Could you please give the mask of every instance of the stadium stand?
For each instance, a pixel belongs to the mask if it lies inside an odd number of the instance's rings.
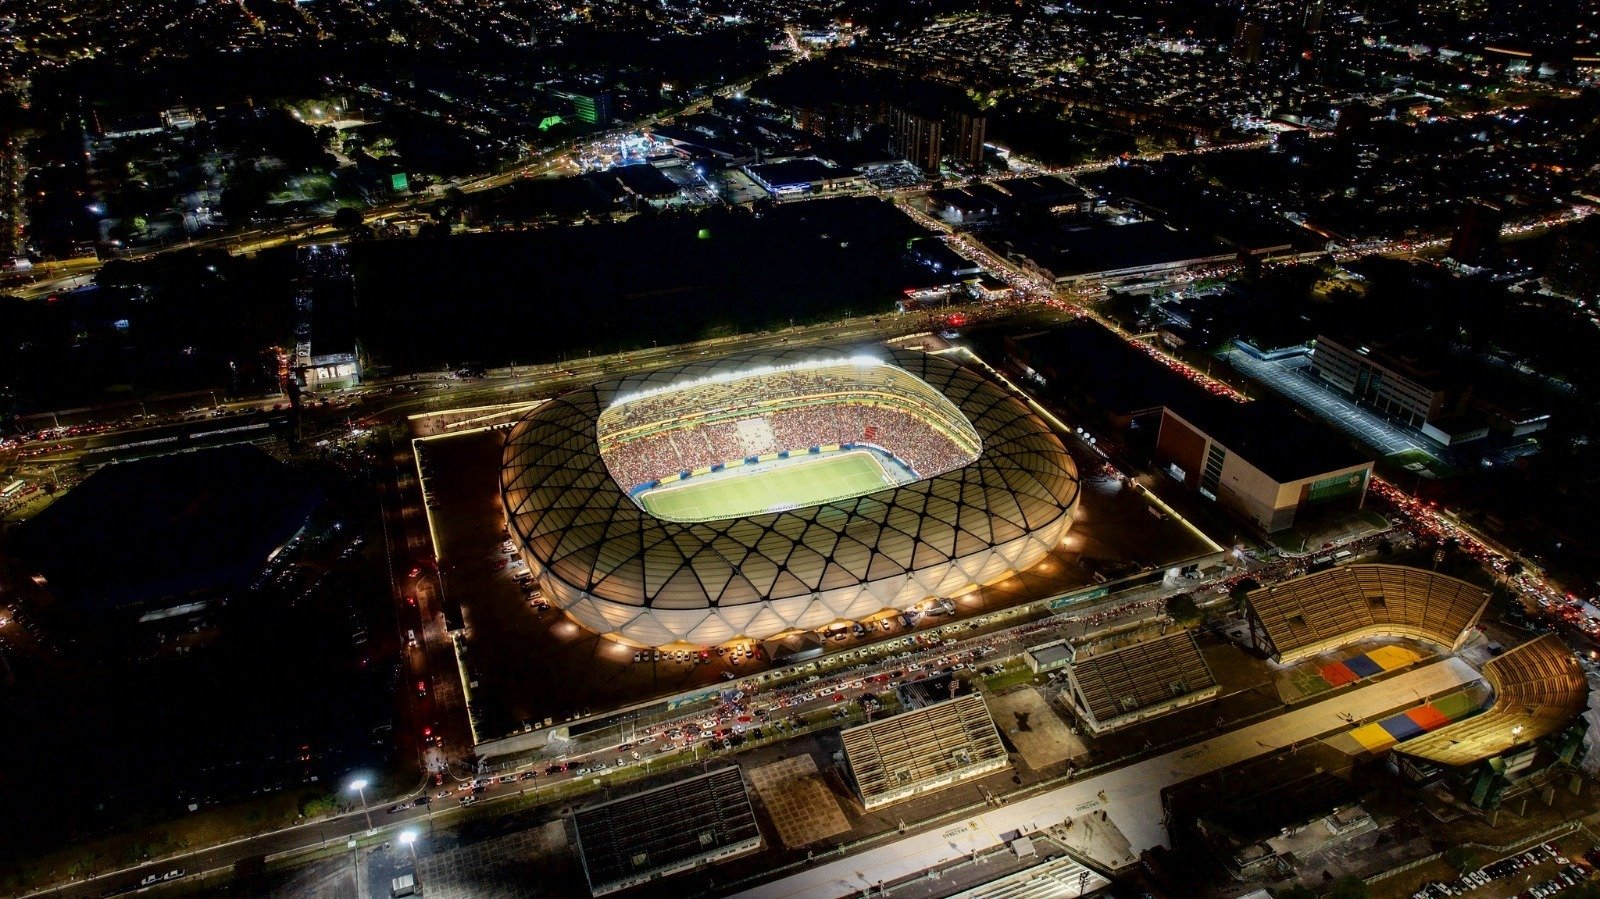
[[[1069,666],[1067,698],[1092,733],[1104,733],[1214,697],[1219,686],[1189,631],[1181,630],[1159,637],[1093,655],[1078,655]]]
[[[1248,617],[1252,642],[1280,662],[1296,661],[1369,636],[1393,635],[1420,640],[1453,652],[1463,643],[1486,607],[1489,595],[1483,588],[1423,569],[1390,565],[1347,565],[1257,589],[1248,594]]]
[[[1563,729],[1586,710],[1588,691],[1586,678],[1571,650],[1556,635],[1544,635],[1487,662],[1482,672],[1495,693],[1492,705],[1480,714],[1443,727],[1399,745],[1396,751],[1441,765],[1459,767],[1491,759]]]
[[[971,694],[842,731],[846,760],[865,808],[871,810],[1004,768],[1007,764],[1007,753],[981,696]]]
[[[593,896],[601,896],[704,865],[756,851],[763,845],[758,825],[739,767],[727,767],[621,798],[577,810],[573,816],[579,852]]]
[[[955,408],[905,372],[891,366],[833,363],[723,382],[701,383],[624,399],[602,413],[596,427],[600,449],[613,478],[626,489],[745,458],[823,446],[866,443],[884,448],[923,478],[939,474],[970,462],[982,448],[979,439]]]

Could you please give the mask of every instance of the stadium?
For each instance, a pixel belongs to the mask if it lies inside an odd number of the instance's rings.
[[[1002,580],[1041,561],[1070,529],[1079,494],[1076,466],[1049,427],[1001,385],[972,369],[916,351],[879,349],[854,355],[823,349],[788,349],[690,363],[581,389],[556,398],[521,419],[506,435],[500,488],[510,533],[550,600],[588,630],[639,646],[714,645],[740,638],[760,639],[870,618]]]

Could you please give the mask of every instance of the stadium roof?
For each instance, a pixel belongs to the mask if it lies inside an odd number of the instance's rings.
[[[106,609],[153,604],[160,600],[241,585],[302,526],[319,498],[291,469],[251,445],[234,445],[110,465],[100,469],[22,527],[16,534],[16,552],[39,567],[57,598],[85,607]]]
[[[1188,697],[1216,688],[1217,683],[1189,630],[1179,630],[1160,637],[1088,656],[1081,654],[1073,661],[1070,671],[1074,688],[1073,701],[1083,709],[1098,729],[1113,726],[1122,719],[1165,706],[1173,706]]]
[[[1281,660],[1301,658],[1369,636],[1391,634],[1423,640],[1450,649],[1458,648],[1489,602],[1485,588],[1422,569],[1391,565],[1347,565],[1256,589],[1247,597],[1255,627],[1264,631],[1275,656]]]
[[[600,895],[693,867],[708,860],[731,857],[760,847],[761,836],[739,767],[727,767],[575,811],[573,815],[579,853],[593,894]]]
[[[1008,757],[999,734],[980,694],[968,695],[845,730],[841,733],[846,759],[866,808],[872,808],[1004,767]]]
[[[1587,708],[1588,688],[1586,678],[1572,651],[1555,635],[1544,635],[1487,662],[1482,671],[1495,693],[1494,703],[1484,713],[1446,726],[1400,745],[1398,752],[1448,766],[1465,766],[1492,758],[1562,730]]]
[[[508,434],[500,483],[510,528],[541,579],[569,585],[572,595],[563,606],[588,624],[603,618],[612,629],[642,642],[720,642],[740,634],[763,638],[793,627],[819,627],[857,611],[855,600],[875,602],[866,614],[1004,577],[1028,554],[1035,560],[1064,534],[1079,496],[1076,468],[1057,436],[1021,402],[989,378],[945,359],[909,350],[873,350],[874,354],[925,382],[952,401],[981,437],[983,451],[969,465],[929,478],[822,505],[700,523],[660,520],[640,508],[613,479],[597,447],[596,419],[615,397],[758,366],[781,365],[838,355],[840,351],[796,348],[693,362],[582,389],[558,397],[523,418]]]

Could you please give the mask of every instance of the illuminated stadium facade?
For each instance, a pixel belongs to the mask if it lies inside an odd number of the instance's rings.
[[[582,389],[557,398],[524,417],[507,436],[501,494],[512,535],[550,600],[591,631],[640,645],[713,645],[739,638],[759,639],[863,619],[998,581],[1041,561],[1070,529],[1079,494],[1075,465],[1049,427],[999,384],[972,369],[914,351],[880,350],[867,357],[800,348],[697,362]]]

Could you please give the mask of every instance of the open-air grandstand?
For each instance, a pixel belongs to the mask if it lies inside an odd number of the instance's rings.
[[[1461,647],[1489,601],[1486,589],[1427,570],[1395,565],[1347,565],[1250,591],[1247,616],[1253,645],[1268,652],[1276,661],[1289,662],[1312,656],[1367,637],[1396,636],[1420,640],[1450,652]]]
[[[1009,763],[1005,746],[980,694],[970,694],[844,730],[841,734],[847,764],[865,808],[870,810],[1004,768]]]
[[[1079,654],[1068,667],[1068,699],[1089,730],[1095,733],[1110,731],[1214,697],[1220,688],[1189,630],[1178,630],[1163,636],[1094,654]]]
[[[700,775],[580,809],[573,813],[578,849],[593,895],[599,896],[761,849],[762,837],[739,767],[720,768]]]
[[[822,448],[866,444],[886,449],[918,477],[933,476],[969,463],[981,449],[979,437],[951,402],[906,372],[870,358],[846,361],[824,360],[726,380],[700,381],[623,398],[600,415],[596,430],[600,450],[614,479],[627,490],[732,462]]]
[[[1556,635],[1544,635],[1489,661],[1481,671],[1494,692],[1493,704],[1480,714],[1446,726],[1401,744],[1396,751],[1440,765],[1460,767],[1493,758],[1562,730],[1586,709],[1588,690],[1586,678],[1571,650]]]

